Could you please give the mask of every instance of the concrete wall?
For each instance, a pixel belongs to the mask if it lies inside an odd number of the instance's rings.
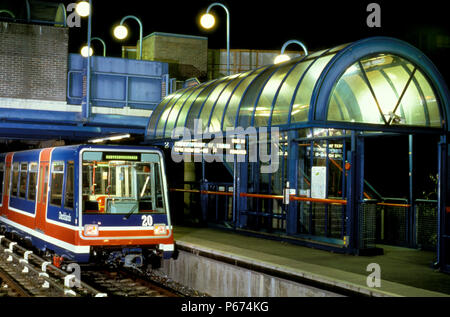
[[[250,270],[184,251],[180,251],[177,261],[172,259],[163,261],[161,270],[170,278],[176,282],[215,297],[309,297],[340,296],[340,295],[324,290],[309,286]]]
[[[68,29],[60,27],[14,23],[0,22],[0,97],[8,98],[39,99],[61,101],[66,101],[66,87],[68,51]]]

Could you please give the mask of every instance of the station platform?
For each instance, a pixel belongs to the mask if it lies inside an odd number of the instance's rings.
[[[265,271],[299,280],[310,281],[314,284],[342,290],[344,294],[368,296],[433,297],[450,296],[450,275],[439,272],[431,268],[431,264],[435,256],[434,252],[384,245],[376,245],[384,249],[384,255],[370,256],[359,256],[340,254],[291,244],[284,242],[255,237],[215,228],[202,228],[175,226],[174,235],[178,248],[199,254],[208,254],[218,259],[248,268],[264,268]],[[376,263],[380,265],[381,271],[381,287],[367,287],[367,278],[371,272],[366,272],[367,264]]]

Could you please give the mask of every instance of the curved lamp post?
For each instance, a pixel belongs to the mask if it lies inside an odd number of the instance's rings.
[[[10,15],[12,19],[15,19],[15,17],[14,13],[9,10],[5,9],[1,9],[0,11],[0,15],[2,13],[6,13]]]
[[[119,25],[114,28],[114,35],[117,39],[121,40],[126,38],[128,34],[128,29],[123,25],[124,21],[130,18],[135,20],[138,22],[140,29],[139,54],[139,58],[141,61],[142,57],[142,52],[143,32],[143,28],[142,23],[139,18],[136,17],[131,15],[130,15],[123,17]]]
[[[205,14],[201,17],[200,23],[204,28],[209,29],[215,24],[215,19],[213,15],[209,13],[212,7],[216,6],[220,6],[221,7],[226,11],[227,17],[227,74],[230,75],[230,16],[228,8],[224,5],[216,2],[209,5],[207,9]]]
[[[97,40],[101,42],[103,46],[103,55],[105,58],[106,54],[106,44],[101,38],[97,37],[93,37],[90,41]],[[87,44],[86,46],[83,46],[81,50],[81,54],[83,57],[87,57],[88,48]],[[89,51],[91,57],[93,54],[93,49],[90,47]]]
[[[91,10],[92,6],[92,0],[84,1],[78,2],[75,9],[78,14],[83,17],[88,17],[88,27],[87,42],[87,46],[86,53],[91,51],[91,36],[92,14]],[[82,117],[85,121],[89,120],[91,110],[90,107],[90,91],[91,69],[91,57],[90,59],[91,54],[87,54],[87,62],[86,83],[87,81],[86,90],[86,103],[82,102]]]
[[[287,46],[294,43],[300,45],[302,48],[304,52],[305,56],[308,55],[308,51],[305,45],[301,42],[297,40],[290,40],[283,44],[283,45],[281,49],[281,53],[275,58],[274,63],[277,64],[285,61],[290,60],[290,57],[284,53]]]

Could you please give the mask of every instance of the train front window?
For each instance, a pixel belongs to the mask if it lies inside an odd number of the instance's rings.
[[[164,194],[162,184],[160,159],[158,154],[140,153],[84,152],[82,166],[82,186],[83,212],[88,213],[96,213],[121,214],[130,215],[134,213],[165,213]]]

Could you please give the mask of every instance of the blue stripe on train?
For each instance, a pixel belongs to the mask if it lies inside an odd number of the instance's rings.
[[[124,214],[99,214],[97,213],[93,214],[83,214],[83,225],[88,224],[99,224],[99,221],[102,226],[118,226],[116,227],[125,226],[143,226],[143,218],[144,214],[147,218],[151,214],[153,220],[153,224],[168,224],[167,218],[167,214],[152,214],[148,213],[142,214],[134,214],[130,215],[128,219],[123,219],[127,216]]]

